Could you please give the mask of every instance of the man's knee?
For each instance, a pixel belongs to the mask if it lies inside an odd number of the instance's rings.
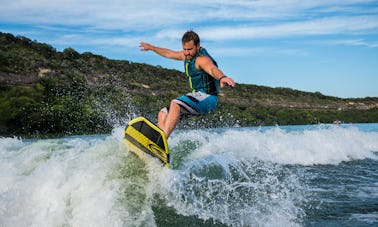
[[[163,108],[159,111],[159,115],[162,114],[163,114],[167,115],[168,113],[168,109],[169,108],[165,107]]]
[[[171,112],[171,110],[176,112],[179,111],[180,111],[180,105],[174,101],[172,100],[170,104],[169,112],[170,110]]]

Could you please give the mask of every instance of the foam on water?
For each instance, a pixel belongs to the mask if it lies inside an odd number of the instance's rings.
[[[104,226],[110,223],[117,223],[118,214],[113,205],[118,195],[116,190],[118,182],[109,180],[107,175],[109,168],[113,166],[118,155],[113,150],[119,150],[118,145],[113,138],[109,137],[105,139],[100,137],[79,137],[72,138],[25,141],[17,139],[1,139],[0,156],[0,166],[2,170],[0,174],[0,226],[53,226],[58,225],[89,226]]]
[[[306,188],[299,179],[302,173],[286,165],[298,165],[335,164],[345,161],[365,159],[377,159],[378,143],[378,132],[363,132],[354,127],[328,127],[323,126],[305,130],[288,130],[277,127],[266,130],[258,129],[194,130],[177,132],[169,141],[173,160],[173,170],[169,178],[163,175],[161,192],[161,196],[166,199],[167,204],[185,216],[194,215],[206,220],[211,219],[230,226],[256,225],[273,226],[285,224],[291,226],[300,225],[304,212],[302,206],[306,201]]]
[[[374,159],[378,159],[378,133],[361,131],[355,127],[344,127],[332,126],[330,127],[318,127],[305,130],[287,130],[277,127],[266,130],[256,129],[232,129],[221,131],[191,131],[178,133],[171,143],[176,144],[183,140],[192,140],[197,144],[197,148],[190,155],[189,159],[193,159],[202,158],[212,154],[230,153],[239,160],[259,160],[282,164],[295,164],[304,165],[327,164],[337,164],[344,161],[358,160],[367,158]]]
[[[302,188],[297,179],[291,171],[276,165],[272,165],[260,162],[258,163],[227,161],[227,159],[231,157],[220,155],[215,156],[201,161],[190,162],[186,164],[179,170],[165,170],[170,172],[170,177],[160,175],[155,176],[158,181],[160,197],[164,198],[168,206],[174,207],[177,212],[185,216],[195,216],[205,220],[210,220],[231,226],[275,225],[282,224],[286,224],[292,226],[298,225],[303,214],[301,208],[297,206],[303,196],[301,193]]]
[[[307,187],[301,179],[303,171],[295,166],[311,166],[319,164],[337,164],[344,161],[369,159],[378,160],[378,133],[362,131],[354,127],[325,127],[295,130],[274,127],[269,129],[258,128],[175,131],[169,141],[172,158],[172,169],[164,168],[159,161],[146,155],[142,159],[130,152],[128,147],[122,142],[123,128],[114,128],[112,135],[70,137],[57,139],[25,140],[14,138],[0,138],[0,220],[0,226],[128,226],[157,226],[156,209],[164,211],[170,208],[178,215],[231,226],[270,226],[285,225],[292,226],[301,225],[305,214],[303,205],[309,197]],[[370,218],[356,213],[355,219]],[[371,188],[366,188],[366,193],[370,193]],[[167,210],[167,217],[173,216]]]

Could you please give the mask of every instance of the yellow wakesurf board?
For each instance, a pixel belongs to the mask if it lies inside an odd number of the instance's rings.
[[[139,117],[130,121],[125,129],[124,136],[125,140],[141,150],[157,158],[165,164],[165,166],[169,167],[170,161],[168,146],[167,140],[165,135],[163,131],[158,127],[147,119],[143,117]]]

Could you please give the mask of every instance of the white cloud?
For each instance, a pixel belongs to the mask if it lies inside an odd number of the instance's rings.
[[[4,21],[19,23],[41,24],[82,25],[111,29],[138,30],[143,29],[153,30],[157,27],[168,27],[180,25],[184,26],[189,23],[201,23],[226,22],[230,23],[237,22],[247,22],[251,23],[257,20],[259,22],[269,19],[279,20],[304,18],[309,17],[318,17],[322,11],[329,13],[329,9],[333,9],[333,13],[342,13],[344,8],[353,9],[357,3],[368,3],[372,0],[347,0],[341,1],[337,0],[319,1],[287,0],[268,0],[260,1],[240,0],[236,1],[232,0],[217,1],[213,0],[206,0],[186,2],[175,0],[158,1],[152,0],[124,1],[120,0],[103,1],[93,0],[36,0],[32,1],[26,0],[1,0],[0,19]]]
[[[329,41],[328,44],[333,45],[339,45],[356,46],[365,46],[371,48],[377,48],[378,46],[378,41],[376,41],[370,42],[363,39],[349,39],[347,40],[337,40]]]
[[[27,24],[48,32],[60,31],[65,30],[64,35],[76,36],[76,39],[66,39],[62,36],[58,41],[62,43],[66,41],[80,43],[115,43],[126,46],[135,45],[136,40],[151,40],[151,42],[167,42],[179,39],[184,31],[192,28],[198,32],[203,40],[221,40],[226,41],[256,39],[272,39],[284,37],[337,34],[353,34],[369,32],[376,34],[378,27],[378,15],[371,12],[378,11],[377,7],[368,7],[372,0],[339,0],[317,1],[291,0],[267,0],[261,1],[239,0],[225,0],[221,1],[213,0],[195,0],[188,3],[177,0],[169,0],[158,2],[154,0],[125,1],[121,0],[104,1],[92,0],[0,0],[0,23]],[[361,10],[366,8],[370,11]]]
[[[227,26],[211,27],[203,29],[200,32],[203,37],[210,40],[257,39],[268,38],[291,37],[299,36],[316,35],[343,34],[350,34],[365,33],[369,31],[378,29],[378,16],[357,16],[355,17],[334,17],[317,19],[306,21],[281,23],[272,25],[262,26],[257,26],[253,25],[249,26],[245,25],[237,26]],[[167,34],[174,34],[172,32]]]
[[[240,57],[263,56],[308,56],[309,54],[307,51],[299,49],[280,48],[272,47],[221,47],[223,46],[212,49],[211,53],[215,56]]]

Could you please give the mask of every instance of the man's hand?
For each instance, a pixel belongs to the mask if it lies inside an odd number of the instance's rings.
[[[220,87],[222,88],[226,85],[228,85],[232,87],[236,86],[235,85],[235,83],[233,79],[229,77],[222,77],[220,80]]]
[[[139,50],[144,51],[152,50],[153,46],[151,44],[143,42],[140,42],[139,46],[141,49]]]

